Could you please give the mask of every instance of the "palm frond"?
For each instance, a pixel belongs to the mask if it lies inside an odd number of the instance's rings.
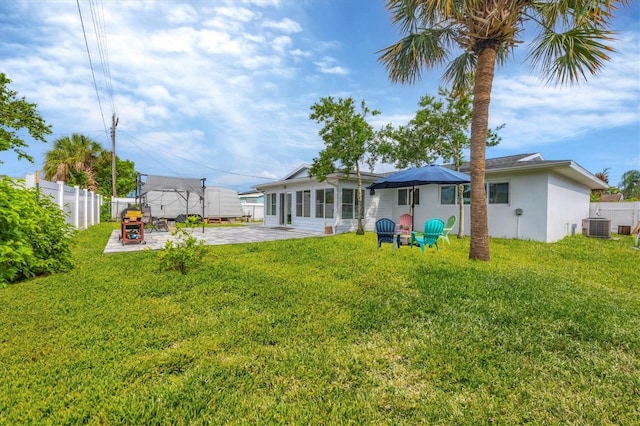
[[[463,91],[473,86],[473,76],[475,72],[477,61],[477,56],[471,52],[465,52],[450,62],[444,72],[442,77],[443,81],[452,84],[452,91],[455,92]]]
[[[547,83],[555,82],[557,84],[571,84],[587,79],[587,74],[595,74],[603,68],[604,62],[610,59],[608,55],[614,48],[604,43],[613,40],[611,31],[590,25],[584,25],[559,33],[548,31],[542,32],[532,43],[533,48],[527,56],[534,68],[540,68],[542,75],[547,76]]]
[[[425,29],[418,33],[413,33],[403,38],[398,42],[375,53],[381,53],[379,61],[383,63],[392,81],[403,83],[413,83],[421,78],[422,67],[431,68],[444,64],[447,60],[450,48],[455,42],[455,33],[453,28],[440,28],[436,29]]]

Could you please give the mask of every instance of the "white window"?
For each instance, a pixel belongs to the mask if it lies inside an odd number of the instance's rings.
[[[357,219],[357,207],[358,209],[357,200],[357,189],[342,189],[342,196],[341,215],[343,219]]]
[[[334,218],[334,188],[328,188],[326,189],[320,189],[316,190],[316,205],[315,218]]]
[[[441,185],[440,188],[440,204],[445,205],[458,205],[458,191],[459,185]],[[464,204],[470,204],[470,195],[471,193],[470,184],[463,184],[463,196]]]
[[[509,182],[499,182],[497,183],[486,183],[485,186],[488,196],[487,200],[488,204],[509,204]],[[444,185],[440,187],[440,204],[445,205],[451,205],[458,204],[458,185]],[[465,184],[464,187],[463,199],[465,204],[469,204],[470,202],[471,191],[470,184]]]
[[[412,189],[408,188],[403,188],[398,190],[398,205],[401,206],[405,205],[409,205],[411,201],[411,195]],[[413,204],[416,205],[420,205],[420,189],[416,187],[413,191],[413,199],[414,197]]]
[[[310,217],[311,194],[310,190],[306,190],[302,191],[296,191],[296,217]]]
[[[269,193],[267,194],[266,195],[266,214],[270,216],[275,216],[276,214],[276,202],[277,198],[275,193]]]
[[[487,184],[488,204],[509,204],[509,182],[491,182]]]

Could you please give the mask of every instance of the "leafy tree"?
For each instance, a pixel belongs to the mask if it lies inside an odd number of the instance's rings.
[[[373,128],[366,120],[367,114],[376,115],[381,113],[376,110],[369,110],[364,100],[360,103],[361,111],[356,113],[355,100],[351,97],[346,99],[340,98],[336,101],[333,97],[325,97],[311,107],[310,119],[325,125],[319,132],[326,146],[313,161],[309,172],[311,176],[316,176],[321,182],[336,169],[335,163],[339,162],[346,178],[354,169],[357,177],[357,195],[358,207],[357,216],[358,220],[357,234],[364,235],[362,181],[360,172],[361,164],[365,159],[375,135]]]
[[[401,126],[396,129],[388,125],[378,134],[382,137],[377,139],[375,147],[376,156],[380,156],[383,162],[392,163],[399,168],[405,168],[409,166],[419,167],[426,164],[432,163],[439,157],[452,164],[455,170],[459,171],[464,161],[464,151],[470,148],[470,139],[469,135],[472,115],[472,98],[469,91],[460,90],[456,93],[452,93],[444,88],[439,88],[438,92],[439,98],[429,95],[421,97],[415,117],[405,126]],[[458,238],[464,238],[464,185],[458,185],[459,222]],[[487,146],[494,146],[498,144],[500,139],[496,133],[504,126],[500,126],[496,129],[488,131]]]
[[[37,105],[26,101],[24,97],[17,99],[17,92],[10,90],[7,86],[12,82],[4,73],[0,73],[0,151],[12,150],[18,155],[18,159],[26,159],[33,164],[33,158],[22,149],[29,146],[15,133],[22,129],[26,129],[32,138],[46,143],[45,136],[51,134],[51,129],[39,114],[36,109]],[[4,163],[0,160],[0,164]]]
[[[423,68],[434,68],[445,65],[444,80],[452,83],[453,91],[473,86],[473,103],[471,131],[471,238],[469,259],[490,260],[486,196],[484,185],[486,141],[488,127],[489,107],[496,64],[503,65],[518,45],[523,43],[522,34],[527,30],[537,30],[537,35],[532,38],[528,59],[549,82],[574,83],[600,70],[613,49],[607,44],[611,39],[612,32],[609,28],[613,13],[619,6],[628,4],[629,0],[566,0],[552,1],[472,0],[461,1],[387,0],[386,6],[392,14],[392,20],[405,35],[400,41],[381,50],[380,60],[384,63],[392,82],[412,83],[419,79]],[[454,50],[461,53],[450,61],[449,56]]]
[[[55,140],[53,149],[49,151],[45,154],[45,161],[44,165],[45,179],[55,181],[62,181],[70,185],[76,185],[85,187],[92,191],[97,191],[96,175],[94,167],[96,161],[103,151],[103,149],[100,144],[86,136],[78,134],[71,134],[73,135],[59,138]]]
[[[116,155],[116,191],[119,196],[126,196],[136,189],[136,182],[137,174],[134,162],[130,160],[122,160]],[[111,157],[111,152],[104,150],[98,157],[94,165],[96,183],[98,187],[98,193],[106,197],[112,196],[112,180]]]
[[[625,199],[640,199],[640,170],[629,170],[622,175],[622,180],[619,185]]]

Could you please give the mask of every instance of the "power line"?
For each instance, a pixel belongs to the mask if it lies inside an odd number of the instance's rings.
[[[105,132],[105,134],[108,134],[106,123],[102,107],[98,88],[95,76],[95,74],[91,57],[85,28],[80,6],[79,0],[77,0],[77,5],[81,23],[84,38],[90,66],[94,84],[99,106]]]
[[[115,115],[116,109],[113,94],[113,88],[110,70],[109,61],[108,45],[107,40],[104,22],[104,9],[101,2],[100,7],[96,6],[93,6],[94,2],[89,0],[90,9],[95,32],[97,46],[102,68],[106,90],[110,100],[111,112]]]
[[[241,173],[227,171],[215,168],[210,166],[204,165],[195,161],[176,155],[170,152],[159,149],[157,147],[153,147],[154,151],[158,151],[178,159],[189,162],[203,168],[207,169],[212,170],[219,173],[239,176],[252,178],[257,179],[269,180],[273,180],[272,178],[268,178],[263,176],[259,176]],[[144,142],[125,132],[121,130],[121,133],[128,137],[134,144],[137,147],[143,152],[148,155],[148,150],[143,150],[135,141],[145,144]],[[156,158],[151,158],[155,161],[160,164],[169,171],[169,168],[160,163]]]

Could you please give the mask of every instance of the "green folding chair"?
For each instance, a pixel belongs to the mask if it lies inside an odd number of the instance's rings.
[[[433,218],[424,223],[424,233],[412,232],[411,239],[411,248],[415,244],[419,245],[422,252],[424,253],[424,247],[428,245],[429,249],[435,245],[437,251],[439,251],[438,240],[441,235],[445,225],[443,221],[437,218]]]

